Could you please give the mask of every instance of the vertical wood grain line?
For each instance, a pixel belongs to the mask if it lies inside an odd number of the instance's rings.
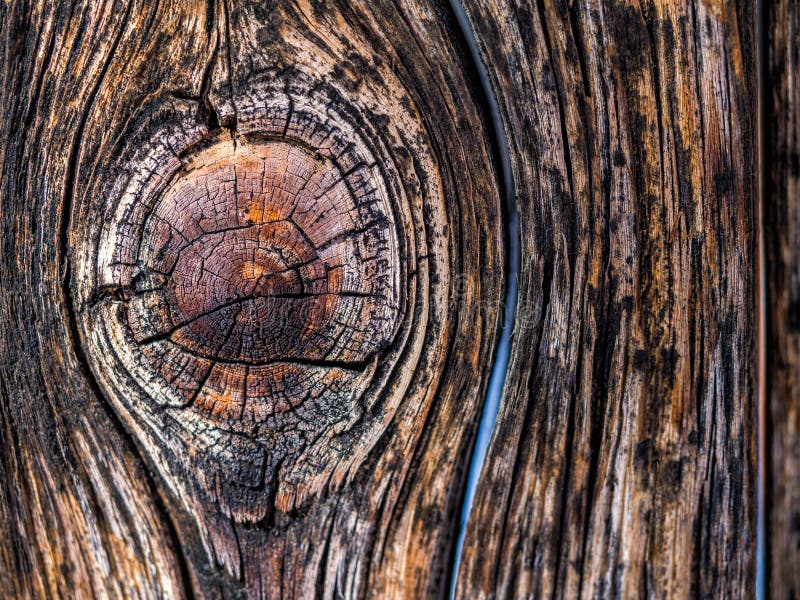
[[[756,302],[757,376],[757,470],[756,597],[761,600],[767,599],[766,583],[766,571],[767,567],[765,538],[766,448],[766,318],[766,285],[764,223],[764,211],[766,176],[765,124],[766,108],[767,30],[767,19],[762,0],[756,0],[756,67],[757,89],[756,95],[757,119],[757,196],[756,219],[757,254],[755,279],[758,285]]]
[[[495,153],[499,160],[501,170],[499,184],[504,201],[505,219],[504,235],[505,257],[505,290],[502,331],[495,350],[494,361],[467,474],[458,527],[456,545],[450,566],[449,597],[454,598],[461,556],[468,522],[476,489],[483,467],[502,398],[510,356],[511,337],[514,327],[521,256],[519,222],[515,199],[515,191],[507,139],[500,115],[498,103],[478,48],[473,29],[459,0],[448,0],[480,81],[485,104],[488,109]]]

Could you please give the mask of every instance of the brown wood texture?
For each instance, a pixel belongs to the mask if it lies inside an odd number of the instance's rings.
[[[445,590],[463,479],[497,335],[503,264],[502,225],[491,147],[473,73],[451,12],[439,2],[85,2],[0,5],[2,82],[0,342],[1,486],[0,597],[425,597]]]
[[[509,268],[496,141],[475,65],[451,7],[441,0],[76,2],[16,2],[0,4],[0,525],[0,597],[419,598],[447,595],[465,476],[501,324]],[[464,0],[505,130],[521,227],[522,266],[506,388],[470,518],[455,591],[458,598],[751,597],[755,583],[756,503],[756,96],[754,7],[743,0],[608,1]],[[775,2],[770,59],[775,137],[768,239],[770,320],[776,350],[770,361],[772,586],[789,598],[797,587],[797,335],[797,122],[797,7]]]
[[[509,144],[521,224],[522,258],[519,301],[506,389],[468,527],[458,587],[460,597],[624,597],[752,597],[755,581],[755,365],[756,86],[753,6],[746,2],[493,1],[465,3],[496,93]]]
[[[787,599],[800,597],[800,430],[800,84],[800,5],[796,2],[775,1],[764,4],[766,32],[764,163],[764,231],[767,286],[766,319],[766,458],[765,479],[767,589],[771,598]]]

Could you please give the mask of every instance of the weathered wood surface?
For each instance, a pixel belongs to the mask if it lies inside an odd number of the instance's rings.
[[[754,13],[749,2],[465,1],[496,91],[509,143],[521,224],[522,262],[519,303],[506,390],[469,523],[458,587],[460,597],[654,597],[753,597],[755,567],[755,223],[756,191]]]
[[[784,599],[800,597],[800,448],[800,82],[800,4],[775,0],[765,4],[766,62],[765,66],[764,193],[764,230],[767,285],[766,320],[766,457],[766,557],[767,585],[771,598]]]
[[[439,2],[238,3],[86,1],[72,3],[5,4],[0,8],[2,124],[0,351],[2,518],[0,522],[0,597],[90,596],[421,597],[444,590],[464,472],[495,344],[503,266],[501,222],[492,153],[469,62],[449,11]]]
[[[492,135],[473,64],[449,6],[439,0],[299,2],[80,2],[0,4],[0,128],[0,597],[440,597],[446,593],[465,473],[498,333],[506,274],[503,216]],[[457,585],[457,597],[751,597],[755,576],[756,192],[754,13],[749,2],[465,1],[500,108],[513,170],[522,246],[520,291],[506,391],[468,529]],[[797,244],[795,120],[775,146],[770,288],[773,336],[792,331]],[[786,335],[771,365],[773,464],[796,470],[790,443],[796,443],[796,337]],[[790,511],[797,485],[772,478],[772,577],[791,595],[798,546]],[[772,69],[778,111],[792,116],[797,9],[775,4]]]

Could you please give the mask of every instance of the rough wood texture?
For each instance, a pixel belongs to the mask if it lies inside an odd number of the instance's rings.
[[[505,266],[502,216],[491,136],[472,65],[450,8],[440,0],[305,0],[278,2],[79,0],[0,4],[0,431],[0,597],[440,597],[445,593],[464,476],[498,331]],[[458,597],[750,597],[755,582],[755,67],[752,5],[742,0],[661,1],[465,0],[506,127],[521,225],[520,293],[506,391],[472,513],[458,580]],[[798,306],[797,27],[797,4],[772,3],[770,9],[771,185],[775,201],[768,204],[770,340],[771,575],[776,596],[791,597],[798,592]]]
[[[510,597],[752,597],[755,565],[754,223],[755,215],[755,73],[752,5],[746,2],[492,1],[465,1],[498,99],[509,142],[521,223],[522,263],[519,304],[506,391],[469,524],[458,589],[467,598]]]
[[[764,199],[766,272],[767,276],[766,387],[766,484],[767,584],[771,598],[786,599],[800,597],[800,449],[800,83],[800,3],[775,0],[764,4],[767,32],[765,115],[765,190]]]
[[[492,155],[470,68],[450,13],[440,2],[121,2],[84,0],[74,3],[3,4],[0,8],[2,99],[0,282],[0,446],[0,596],[123,596],[390,597],[437,595],[444,589],[463,477],[495,344],[502,282],[502,231]]]

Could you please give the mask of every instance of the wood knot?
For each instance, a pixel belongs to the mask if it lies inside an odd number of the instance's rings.
[[[442,355],[448,327],[443,302],[450,272],[444,188],[422,129],[397,105],[396,119],[376,127],[367,108],[342,96],[339,90],[297,71],[270,71],[253,77],[236,101],[236,118],[220,113],[220,122],[235,122],[235,130],[207,127],[189,106],[169,104],[132,127],[95,195],[102,214],[85,232],[76,255],[76,299],[86,354],[104,392],[138,435],[160,454],[175,487],[204,507],[215,507],[236,521],[260,522],[275,511],[290,512],[342,483],[368,455],[405,401],[415,412],[435,386],[433,363]]]
[[[391,221],[362,172],[348,172],[307,147],[285,140],[221,140],[197,152],[173,177],[142,221],[137,239],[124,235],[117,244],[118,263],[128,265],[118,284],[130,290],[126,313],[130,332],[150,369],[188,405],[215,418],[260,421],[276,412],[285,411],[363,372],[375,355],[391,341],[398,313],[397,291],[393,276],[397,253],[394,246]]]

